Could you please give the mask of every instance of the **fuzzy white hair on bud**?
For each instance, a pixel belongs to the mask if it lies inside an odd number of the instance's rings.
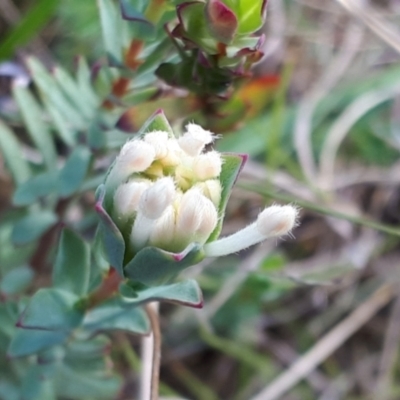
[[[159,218],[166,208],[173,202],[175,194],[175,189],[174,180],[170,177],[165,177],[158,180],[151,186],[145,191],[141,197],[139,204],[139,209],[146,217],[151,219],[155,219]]]
[[[178,142],[180,146],[188,155],[192,156],[196,156],[200,154],[203,150],[206,145],[212,143],[214,139],[213,133],[209,131],[204,129],[200,126],[193,123],[189,123],[186,127],[186,133],[179,138]]]
[[[205,243],[211,233],[215,228],[218,221],[218,213],[213,203],[206,197],[202,194],[200,190],[196,188],[193,188],[184,193],[177,207],[176,226],[175,234],[176,238],[175,242],[180,244],[180,250],[182,250],[191,242]]]
[[[133,247],[136,251],[144,247],[148,242],[157,220],[174,200],[175,194],[176,192],[173,179],[170,177],[166,177],[158,180],[142,194],[139,203],[138,211],[131,231],[130,240]]]
[[[222,256],[240,251],[246,248],[266,240],[267,238],[281,236],[289,233],[296,224],[298,212],[296,208],[290,205],[281,206],[276,205],[267,208],[259,214],[257,221],[232,235],[228,236],[207,244],[204,247],[205,254],[210,257],[217,257]]]
[[[208,153],[201,154],[194,158],[193,163],[193,170],[194,174],[197,179],[202,181],[218,177],[220,175],[222,166],[222,159],[219,153],[215,151],[206,152]]]
[[[166,250],[171,251],[175,250],[171,246],[173,242],[175,234],[176,210],[174,206],[170,205],[164,212],[161,217],[157,220],[151,233],[149,242],[153,246],[165,249]]]
[[[142,172],[149,168],[155,159],[155,151],[152,145],[140,140],[135,139],[126,143],[122,148],[119,155],[117,157],[115,163],[106,179],[105,184],[113,190],[120,184],[125,182],[132,174]]]
[[[155,158],[157,159],[161,159],[167,156],[168,152],[168,144],[167,146],[168,138],[168,133],[164,131],[153,131],[146,134],[143,139],[148,144],[152,145],[155,151]]]
[[[286,234],[292,230],[296,223],[298,212],[296,208],[290,205],[281,206],[277,205],[274,205],[267,208],[259,214],[256,222],[257,228],[261,234],[266,237],[270,237],[281,236]]]
[[[151,184],[150,180],[141,179],[139,180],[133,180],[119,186],[114,196],[114,211],[117,216],[117,218],[122,219],[131,217],[138,209],[140,199],[144,191],[149,188]]]
[[[220,181],[217,179],[211,179],[203,182],[199,182],[192,187],[197,188],[205,195],[203,196],[205,196],[210,199],[215,206],[216,207],[218,207],[220,203],[221,199],[221,195],[222,189]]]

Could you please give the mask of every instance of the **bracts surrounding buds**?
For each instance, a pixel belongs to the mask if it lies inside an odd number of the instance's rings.
[[[237,233],[226,238],[218,239],[220,233],[228,197],[246,158],[242,155],[220,153],[216,151],[206,151],[206,146],[213,143],[216,136],[197,125],[189,123],[181,137],[175,137],[163,113],[158,111],[146,124],[142,132],[124,145],[107,175],[104,184],[98,190],[96,207],[102,222],[99,234],[107,260],[122,276],[146,285],[158,285],[169,281],[183,269],[200,261],[207,256],[215,257],[237,252],[271,237],[277,237],[289,233],[296,223],[297,209],[291,206],[272,206],[261,212],[255,222]]]
[[[156,70],[156,74],[172,86],[185,87],[198,93],[223,94],[234,80],[249,73],[250,66],[260,60],[263,54],[260,48],[264,41],[264,34],[257,35],[265,20],[267,0],[208,0],[204,1],[190,1],[181,3],[177,7],[178,24],[172,29],[166,27],[169,34],[184,55],[178,64],[164,63]]]

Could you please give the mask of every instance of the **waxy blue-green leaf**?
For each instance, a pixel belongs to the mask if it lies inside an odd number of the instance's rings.
[[[45,123],[43,117],[43,112],[31,93],[26,87],[19,86],[15,84],[13,87],[13,94],[29,133],[33,141],[43,157],[44,162],[49,169],[55,168],[57,159],[56,151],[52,136],[49,131],[48,127]]]
[[[11,269],[8,273],[3,276],[0,283],[0,292],[5,295],[13,295],[17,294],[21,292],[28,287],[32,280],[34,276],[33,270],[25,266],[15,268]]]
[[[219,179],[221,183],[222,190],[221,195],[221,199],[218,208],[219,221],[216,227],[210,236],[208,242],[214,241],[218,238],[222,228],[223,218],[232,188],[235,183],[237,178],[247,159],[247,155],[223,153],[222,156],[223,163],[221,173]]]
[[[90,272],[90,246],[83,239],[70,229],[66,228],[62,231],[53,270],[53,285],[58,288],[65,290],[80,296],[85,295],[88,289]]]
[[[80,325],[83,318],[83,312],[77,309],[76,304],[79,299],[79,297],[72,293],[64,290],[51,288],[39,289],[31,299],[26,308],[20,317],[18,324],[20,328],[53,331],[70,331]]]
[[[8,356],[13,358],[16,357],[21,357],[37,353],[46,349],[62,343],[68,338],[69,332],[65,331],[58,331],[38,330],[17,328],[13,336],[7,352]]]
[[[91,153],[86,147],[82,146],[77,146],[67,160],[64,166],[61,170],[59,174],[58,185],[58,191],[61,197],[67,197],[75,193],[79,188],[83,182],[87,173],[89,166],[91,157]]]
[[[114,267],[122,278],[124,276],[123,267],[125,252],[125,243],[121,233],[103,206],[105,195],[105,185],[100,185],[96,192],[96,203],[95,208],[100,218],[99,230],[97,234],[102,245],[105,257],[112,267]]]
[[[86,118],[89,122],[93,117],[94,113],[96,110],[97,102],[93,102],[92,96],[86,97],[86,92],[81,92],[79,87],[77,83],[64,69],[58,66],[53,69],[53,75],[55,80],[58,84],[61,90],[67,99],[79,109],[84,118]]]
[[[25,400],[56,400],[56,395],[54,391],[53,378],[52,380],[55,371],[54,366],[48,363],[39,363],[36,365],[32,365],[26,372],[23,378],[21,388],[21,398]]]
[[[154,247],[146,247],[139,251],[129,263],[124,267],[125,276],[134,282],[138,282],[148,286],[159,285],[165,284],[173,279],[183,270],[200,262],[204,257],[204,253],[201,246],[195,243],[191,243],[185,250],[180,253],[173,253]]]
[[[165,301],[197,308],[201,308],[203,305],[203,298],[201,290],[198,284],[195,280],[190,279],[172,284],[157,286],[138,291],[138,296],[135,298],[124,298],[123,303],[129,307],[153,301]]]
[[[111,375],[109,371],[86,371],[83,373],[79,370],[75,370],[66,365],[61,364],[57,366],[57,369],[54,383],[56,392],[59,398],[65,398],[73,400],[89,399],[104,400],[115,399],[121,386],[121,379],[116,376]]]
[[[42,98],[46,101],[51,102],[69,123],[76,129],[84,129],[87,127],[87,123],[82,115],[81,111],[76,105],[71,103],[60,88],[54,78],[39,61],[32,57],[27,58],[27,64],[32,74],[32,78],[40,90]]]
[[[14,225],[11,237],[12,242],[16,245],[23,245],[31,242],[37,239],[52,226],[58,221],[57,216],[51,211],[45,210],[37,211],[22,218]]]
[[[58,171],[54,169],[53,170],[47,171],[43,173],[39,173],[30,179],[21,184],[17,186],[16,190],[13,196],[13,204],[16,206],[23,206],[30,205],[38,201],[49,194],[57,192]]]
[[[91,83],[91,72],[85,58],[80,56],[78,57],[77,70],[76,77],[80,92],[88,99],[92,105],[96,107],[100,104],[100,100],[97,95]]]
[[[87,313],[83,322],[83,328],[91,332],[122,330],[133,333],[143,335],[148,334],[150,330],[150,324],[146,314],[142,308],[138,307],[134,307],[126,308],[121,306],[118,301],[109,301],[101,304]]]
[[[45,98],[43,101],[44,105],[50,116],[53,122],[56,133],[59,137],[66,145],[70,146],[74,146],[77,141],[76,133],[70,121],[69,122],[66,118],[58,109],[52,102]]]
[[[99,8],[102,31],[103,41],[107,55],[109,58],[111,63],[117,65],[121,64],[122,60],[122,32],[121,25],[122,19],[119,14],[114,3],[110,0],[97,0],[98,8]]]
[[[169,135],[174,136],[174,134],[172,128],[169,123],[162,109],[158,110],[150,117],[148,119],[143,125],[139,132],[139,135],[145,134],[147,132],[155,131],[159,130],[160,131],[164,131],[169,133]]]
[[[24,182],[30,177],[31,173],[28,163],[24,157],[21,151],[21,145],[18,140],[10,129],[0,120],[0,148],[1,152],[6,164],[7,169],[10,171],[14,180],[18,185]]]

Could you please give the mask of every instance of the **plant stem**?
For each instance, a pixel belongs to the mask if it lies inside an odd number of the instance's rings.
[[[159,379],[161,350],[161,333],[159,324],[158,309],[158,302],[154,302],[146,305],[145,310],[150,320],[152,332],[149,336],[143,338],[142,343],[142,362],[141,385],[141,400],[158,400],[159,388]]]
[[[120,283],[121,283],[122,279],[114,268],[111,267],[108,273],[104,278],[100,286],[88,296],[87,308],[92,308],[99,304],[105,300],[113,296],[118,289]]]

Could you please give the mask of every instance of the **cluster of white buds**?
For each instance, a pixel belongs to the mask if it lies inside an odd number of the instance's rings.
[[[253,224],[228,237],[208,242],[223,215],[223,210],[220,206],[224,183],[221,177],[224,159],[218,151],[206,151],[206,147],[214,141],[215,135],[195,124],[188,124],[182,136],[176,138],[165,131],[151,131],[126,143],[122,148],[106,179],[105,185],[108,192],[112,194],[112,218],[120,230],[134,253],[149,245],[174,253],[181,252],[191,243],[202,245],[206,256],[219,256],[235,252],[260,242],[269,237],[276,237],[289,233],[296,223],[297,209],[291,206],[274,206],[264,209]]]
[[[222,159],[220,154],[214,151],[204,152],[205,146],[213,142],[214,138],[213,134],[194,124],[189,124],[185,133],[178,139],[163,131],[153,131],[146,134],[141,138],[131,140],[123,146],[106,180],[106,186],[113,191],[113,219],[122,232],[130,229],[130,244],[135,252],[146,246],[155,246],[171,252],[181,252],[188,244],[193,242],[204,244],[218,223],[218,206],[220,201],[222,188],[218,179],[222,169]]]

